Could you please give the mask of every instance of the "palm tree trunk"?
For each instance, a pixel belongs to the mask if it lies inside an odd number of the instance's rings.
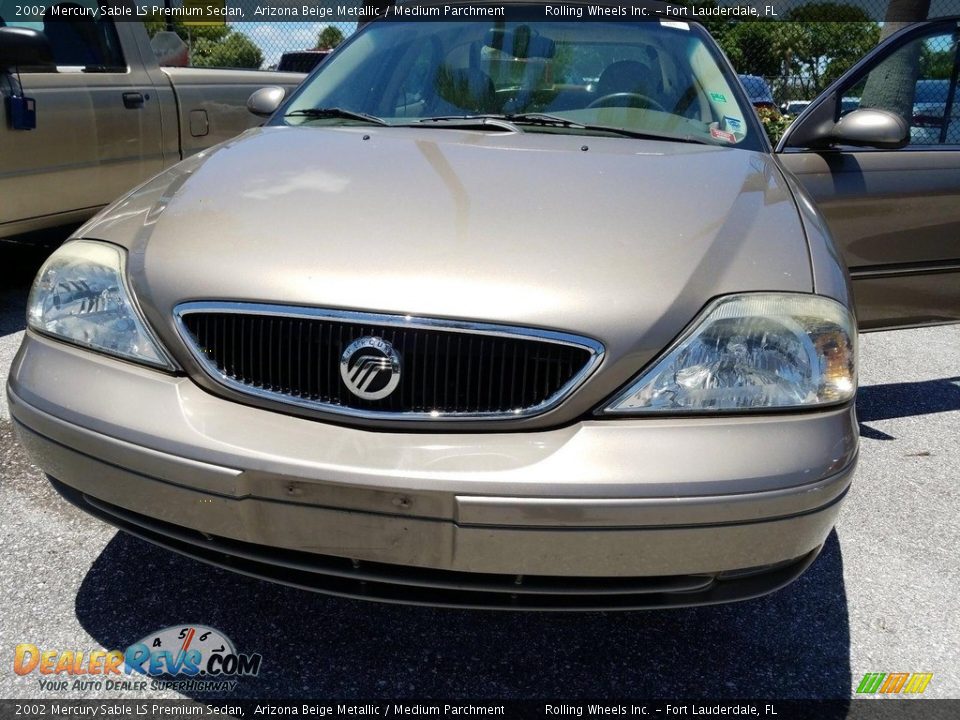
[[[882,108],[897,113],[910,122],[913,112],[914,95],[919,71],[919,63],[921,47],[918,42],[896,52],[881,64],[882,72],[879,68],[868,76],[860,102],[860,107]],[[884,26],[881,33],[881,41],[911,23],[926,19],[929,12],[931,0],[890,0],[885,17]]]

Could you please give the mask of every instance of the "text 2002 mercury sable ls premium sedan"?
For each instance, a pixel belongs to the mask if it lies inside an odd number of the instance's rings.
[[[856,333],[848,275],[817,208],[772,152],[735,76],[708,34],[694,23],[541,22],[534,6],[516,20],[481,22],[373,22],[342,47],[259,129],[191,158],[130,192],[78,231],[42,267],[29,298],[29,329],[9,376],[9,402],[22,442],[64,496],[92,514],[162,546],[255,576],[332,593],[389,601],[518,608],[637,608],[713,603],[755,596],[787,584],[812,562],[832,527],[854,471],[859,441],[854,416]],[[853,143],[903,144],[904,122],[887,112],[863,110],[833,130]],[[251,109],[271,113],[280,101],[267,90],[251,97]]]

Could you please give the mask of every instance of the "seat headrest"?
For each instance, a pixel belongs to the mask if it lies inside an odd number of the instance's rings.
[[[650,68],[644,63],[633,60],[625,60],[613,63],[603,70],[598,80],[597,89],[597,94],[601,96],[618,93],[636,93],[644,95],[650,95],[652,89],[655,85]]]

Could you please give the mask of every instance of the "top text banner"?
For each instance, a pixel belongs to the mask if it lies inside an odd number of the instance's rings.
[[[911,16],[907,10],[901,16],[887,7],[887,1],[859,0],[827,4],[805,0],[719,0],[681,5],[669,5],[657,2],[603,0],[599,2],[551,3],[497,2],[449,3],[416,0],[394,4],[388,0],[229,0],[151,0],[144,2],[114,0],[91,7],[69,4],[54,6],[53,10],[121,21],[165,20],[190,24],[236,22],[288,22],[292,21],[349,22],[380,20],[423,21],[517,20],[648,21],[687,22],[726,20],[735,21],[758,21],[802,19],[808,21],[888,20],[911,21],[925,19]],[[949,14],[949,5],[957,5],[960,0],[932,0],[929,17],[937,17],[938,4],[944,4],[942,15]],[[851,7],[858,10],[853,17],[850,13]]]

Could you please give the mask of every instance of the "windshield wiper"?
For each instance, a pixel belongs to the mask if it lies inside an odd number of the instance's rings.
[[[378,117],[363,112],[347,110],[339,107],[330,107],[328,108],[305,108],[286,113],[283,117],[304,117],[315,119],[337,118],[354,120],[379,125],[389,125],[386,121]]]
[[[511,130],[517,131],[516,125],[533,125],[583,128],[582,124],[557,116],[541,113],[478,113],[476,114],[452,115],[435,116],[418,119],[416,123],[450,123],[458,125],[473,123],[492,125],[498,124],[506,129],[509,123]]]
[[[582,127],[582,125],[561,117],[540,113],[518,113],[514,114],[504,113],[478,113],[474,114],[452,115],[435,116],[418,119],[417,123],[423,123],[457,121],[472,121],[497,120],[519,124],[527,123],[528,124],[568,126]]]
[[[608,132],[632,138],[661,140],[705,144],[712,144],[691,136],[683,136],[663,135],[612,126],[587,124],[578,122],[558,116],[544,113],[520,113],[501,116],[511,122],[519,124],[526,123],[547,126],[564,127],[584,130],[590,132]]]
[[[449,122],[458,124],[473,121],[479,124],[485,121],[490,125],[497,121],[515,126],[532,125],[568,128],[590,132],[608,133],[631,138],[679,142],[712,145],[712,143],[690,136],[664,135],[611,126],[586,124],[551,114],[531,112],[527,113],[501,114],[489,113],[469,115],[454,115],[430,117],[418,120],[417,123],[438,123]]]
[[[582,129],[586,127],[584,124],[573,121],[569,119],[544,113],[530,112],[532,113],[520,113],[504,115],[503,117],[512,122],[522,124],[530,124],[546,126],[566,127]]]
[[[713,145],[713,143],[691,136],[681,136],[661,134],[634,130],[612,126],[600,125],[580,125],[585,130],[599,132],[607,132],[625,137],[641,139],[698,144]]]
[[[454,115],[436,116],[418,119],[413,123],[404,126],[411,127],[419,124],[438,123],[440,127],[446,127],[454,129],[460,129],[474,127],[501,129],[511,132],[521,132],[520,128],[511,122],[507,116],[499,114],[467,114],[463,115]]]

